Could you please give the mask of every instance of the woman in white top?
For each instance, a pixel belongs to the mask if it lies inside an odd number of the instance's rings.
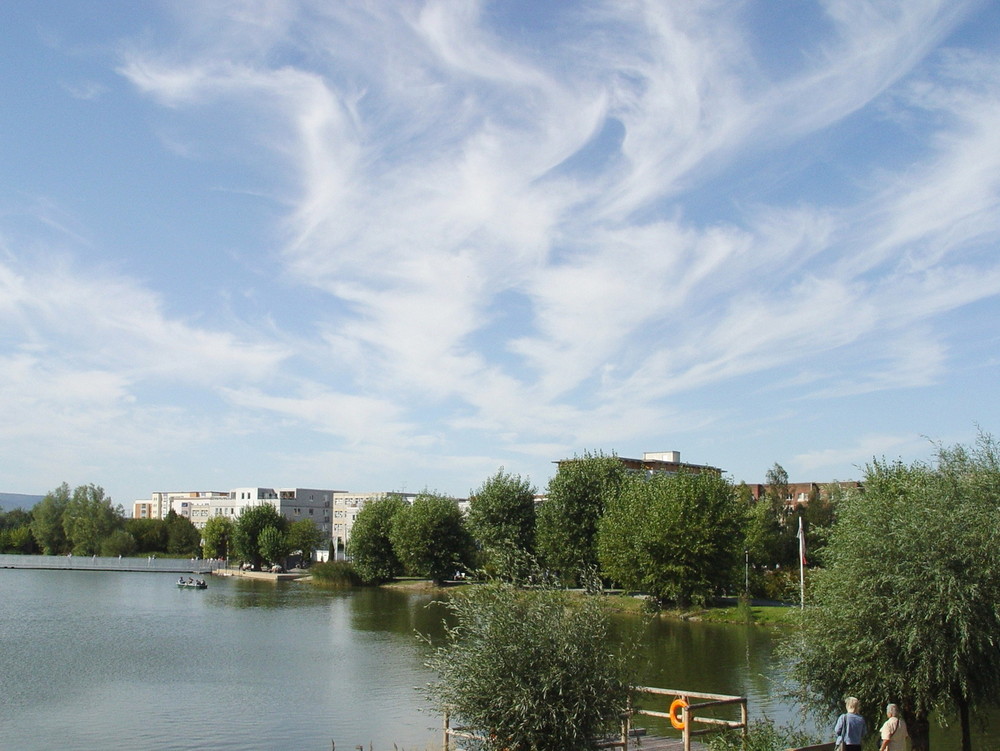
[[[901,718],[897,705],[889,704],[886,709],[887,720],[882,726],[880,732],[881,742],[880,751],[906,751],[907,745],[908,733],[905,721]]]

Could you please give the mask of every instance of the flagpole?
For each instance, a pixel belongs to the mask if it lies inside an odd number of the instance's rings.
[[[804,569],[806,560],[805,555],[805,537],[802,518],[800,514],[799,519],[799,527],[798,532],[800,557],[800,608],[804,610]]]

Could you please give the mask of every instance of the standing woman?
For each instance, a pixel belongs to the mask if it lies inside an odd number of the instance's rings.
[[[880,751],[906,751],[906,742],[909,737],[905,721],[901,718],[897,705],[889,703],[886,709],[887,720],[880,729],[881,740]]]
[[[856,697],[848,697],[845,703],[846,712],[839,717],[835,726],[835,742],[839,750],[843,744],[843,751],[861,751],[862,740],[867,731],[866,723],[863,717],[858,713],[859,701]]]

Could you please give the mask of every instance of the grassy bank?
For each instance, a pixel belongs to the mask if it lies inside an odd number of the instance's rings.
[[[733,623],[768,626],[793,625],[800,609],[788,605],[755,603],[745,606],[730,600],[721,605],[702,609],[664,609],[658,612],[660,616],[685,620],[721,623]],[[444,591],[458,589],[473,585],[472,581],[441,587],[428,580],[417,577],[400,577],[390,582],[384,583],[380,587],[416,591]],[[646,597],[618,592],[605,594],[614,610],[638,614],[646,612]],[[357,580],[350,577],[344,569],[330,566],[337,572],[327,578],[328,582],[348,586],[357,585]]]
[[[748,606],[726,602],[721,605],[705,608],[689,608],[685,609],[667,608],[659,611],[659,616],[686,620],[721,623],[732,623],[771,626],[784,625],[793,625],[799,612],[798,608],[786,605],[767,603],[752,603]],[[625,594],[611,594],[614,608],[622,612],[632,612],[636,613],[647,612],[645,597]]]

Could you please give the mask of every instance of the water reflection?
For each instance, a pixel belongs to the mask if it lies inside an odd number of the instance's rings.
[[[277,583],[240,579],[212,579],[206,591],[179,590],[175,574],[0,570],[0,674],[3,686],[0,716],[4,747],[30,751],[69,745],[78,751],[146,748],[199,749],[296,748],[305,751],[362,746],[386,751],[396,745],[410,749],[438,746],[440,718],[426,708],[415,687],[434,679],[423,665],[430,648],[416,633],[440,641],[447,610],[431,594],[385,589],[322,590],[303,583]],[[748,696],[752,718],[767,714],[784,723],[797,717],[795,708],[783,702],[776,688],[781,678],[774,656],[780,633],[762,628],[683,622],[622,615],[616,621],[617,639],[640,631],[639,681],[647,685]],[[958,749],[958,733],[955,727],[946,735],[932,730],[935,751]]]

